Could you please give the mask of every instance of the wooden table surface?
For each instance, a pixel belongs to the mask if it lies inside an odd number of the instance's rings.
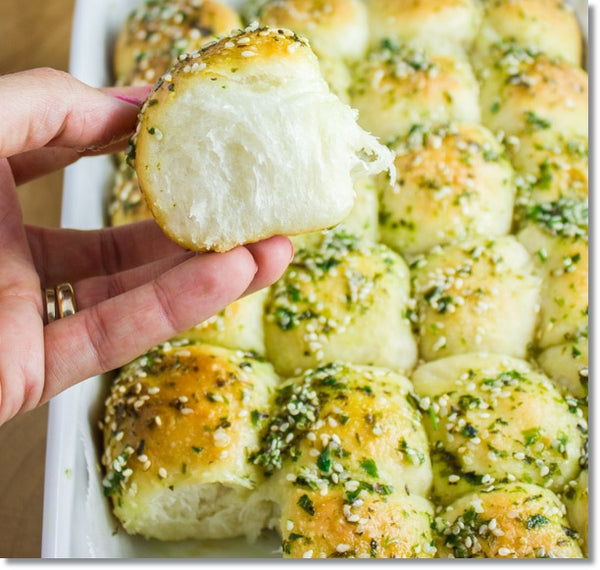
[[[39,409],[13,419],[0,428],[0,558],[27,557],[39,557],[41,552],[42,513],[46,438],[47,405]],[[2,0],[2,16],[0,20],[0,75],[35,67],[48,66],[67,71],[68,65],[72,16],[75,0]],[[60,222],[60,206],[62,190],[62,173],[58,172],[22,186],[19,190],[25,222],[38,225],[58,226]]]

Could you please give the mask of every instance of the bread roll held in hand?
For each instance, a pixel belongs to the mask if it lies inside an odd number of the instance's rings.
[[[184,57],[160,80],[142,108],[131,152],[141,187],[152,213],[167,235],[182,246],[199,251],[223,251],[277,234],[291,235],[321,229],[338,223],[350,212],[354,200],[353,179],[393,167],[391,153],[357,125],[355,112],[331,93],[320,72],[318,61],[306,40],[285,29],[259,28],[255,26],[233,34]]]

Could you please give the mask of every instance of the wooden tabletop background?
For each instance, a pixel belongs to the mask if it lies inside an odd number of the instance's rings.
[[[31,558],[39,557],[41,553],[42,516],[47,413],[47,405],[34,411],[20,416],[0,427],[0,558],[26,557]],[[0,75],[31,68],[45,66],[68,70],[69,53],[72,18],[75,0],[2,0],[2,15],[0,19]],[[22,186],[19,190],[25,222],[38,225],[59,226],[62,188],[62,173],[58,172]]]

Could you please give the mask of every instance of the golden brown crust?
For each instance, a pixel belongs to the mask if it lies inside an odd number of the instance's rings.
[[[508,135],[518,136],[522,133],[540,130],[552,130],[566,135],[588,137],[588,75],[584,70],[563,60],[550,58],[545,54],[513,44],[502,44],[494,48],[495,64],[481,73],[481,118],[483,123],[495,132],[500,131]]]
[[[272,27],[282,27],[290,29],[308,38],[316,54],[320,57],[329,57],[339,59],[357,59],[363,56],[367,46],[368,36],[368,28],[367,13],[365,6],[361,0],[276,0],[268,2],[260,11],[258,17],[261,24]]]
[[[471,353],[438,360],[421,366],[411,375],[415,390],[420,397],[431,448],[435,496],[445,505],[466,493],[476,490],[487,491],[508,482],[527,481],[558,491],[578,473],[580,459],[585,440],[582,433],[588,429],[582,411],[572,399],[565,398],[551,381],[526,361],[501,355]]]
[[[128,164],[122,155],[118,155],[118,162],[113,185],[108,210],[109,221],[111,226],[118,226],[143,220],[152,218],[152,214],[147,205],[138,183],[137,176],[134,168]]]
[[[379,195],[381,240],[401,253],[410,255],[423,253],[435,246],[479,235],[493,237],[509,233],[512,223],[514,188],[514,173],[503,147],[488,130],[480,125],[464,123],[431,129],[413,129],[410,135],[395,147],[396,155],[395,164],[398,175],[392,187],[384,180]]]
[[[271,290],[266,306],[265,329],[265,342],[268,357],[280,374],[287,376],[335,360],[383,366],[398,370],[410,370],[416,359],[416,346],[409,323],[401,307],[408,307],[409,297],[408,269],[404,260],[395,252],[383,244],[375,244],[348,233],[341,226],[322,233],[316,245],[298,249],[292,264]]]
[[[196,50],[218,37],[242,27],[241,19],[235,10],[225,4],[211,0],[161,0],[144,3],[137,9],[131,13],[119,32],[114,49],[114,66],[117,82],[121,84],[136,84],[153,83],[174,64],[180,55]]]
[[[533,339],[539,311],[539,295],[541,280],[532,266],[530,255],[514,236],[507,235],[493,239],[478,237],[434,248],[425,254],[418,256],[411,265],[413,289],[416,302],[415,325],[418,331],[418,339],[421,358],[429,361],[452,355],[478,351],[486,351],[521,357],[525,357]]]
[[[410,383],[407,378],[384,368],[338,363],[332,363],[286,381],[278,390],[272,415],[255,460],[269,475],[261,492],[277,502],[281,508],[280,524],[285,555],[295,557],[364,557],[411,557],[432,555],[429,526],[433,507],[424,497],[428,494],[431,476],[427,455],[427,442],[418,410],[414,407]]]
[[[200,30],[183,11],[214,7],[214,22],[223,15],[223,35],[241,26],[210,0],[162,0],[140,9],[120,32],[115,59],[119,84],[151,83],[166,72],[143,107],[145,118],[157,112],[196,76],[219,84],[219,95],[231,87],[232,74],[241,80],[303,62],[305,78],[316,61],[331,89],[358,109],[361,126],[395,145],[398,182],[390,188],[388,174],[379,178],[381,233],[373,232],[372,187],[364,195],[369,211],[356,199],[350,229],[338,225],[337,232],[367,234],[370,252],[361,245],[359,255],[344,244],[335,255],[324,255],[321,231],[295,237],[296,251],[305,250],[272,290],[266,317],[268,356],[286,376],[307,368],[306,376],[289,379],[278,392],[272,366],[245,354],[199,345],[197,341],[264,352],[263,307],[242,318],[238,302],[181,336],[194,345],[152,351],[150,360],[125,367],[108,401],[105,422],[105,489],[127,531],[163,539],[216,538],[277,528],[285,557],[486,557],[490,558],[579,557],[587,552],[587,253],[587,74],[581,68],[581,33],[562,0],[450,0],[370,0],[372,53],[351,69],[337,58],[343,49],[338,32],[360,52],[362,41],[350,24],[364,4],[350,0],[270,0],[262,10],[260,24],[213,43],[216,23]],[[113,226],[153,215],[140,192],[133,168],[120,164],[110,214]],[[227,523],[220,537],[211,518],[202,528],[174,511],[172,529],[142,515],[174,497],[187,507],[201,504]],[[490,207],[491,221],[469,200],[486,186],[489,170],[500,166],[490,178],[501,186],[507,202]],[[512,230],[529,251],[529,257],[505,228],[496,232],[496,223],[513,207],[513,173],[501,153],[500,140],[505,144],[517,173],[517,206]],[[568,203],[586,216],[585,232],[562,236],[545,235],[538,222],[569,232],[574,220],[561,209]],[[411,376],[346,362],[328,365],[335,357],[410,370],[415,361],[416,339],[424,361]],[[378,239],[407,257],[411,274],[396,255],[374,260]],[[478,27],[480,6],[486,6],[483,26],[468,60],[465,55]],[[403,198],[403,211],[393,217],[390,196]],[[442,357],[483,348],[503,354],[469,353],[450,358]],[[163,227],[169,215],[156,208],[153,214]],[[146,121],[139,128],[159,133],[158,124]],[[195,381],[202,385],[203,402],[193,396]],[[401,240],[389,235],[391,225],[404,230]],[[424,129],[427,135],[418,149],[411,145]],[[432,239],[416,247],[418,231]],[[209,372],[192,381],[194,366]],[[167,234],[187,248],[191,244],[166,230]],[[296,433],[284,426],[305,421]],[[184,50],[202,48],[202,52],[180,57]],[[478,67],[481,91],[469,63]],[[401,312],[403,337],[394,325]],[[493,128],[494,144],[481,132]],[[392,337],[404,338],[400,344],[386,346]],[[147,154],[135,139],[132,151]],[[253,321],[250,338],[242,332]]]
[[[413,126],[431,127],[450,122],[479,123],[480,117],[477,81],[468,62],[446,55],[435,55],[388,40],[368,53],[365,59],[354,66],[353,79],[349,89],[351,103],[359,112],[358,123],[384,141],[408,135]]]
[[[564,197],[572,199],[588,199],[588,138],[583,136],[566,136],[552,131],[540,130],[507,139],[507,146],[515,169],[520,177],[518,181],[519,196],[520,202],[533,203],[552,202]]]
[[[251,489],[259,482],[260,474],[247,460],[247,453],[259,444],[256,419],[266,414],[277,378],[268,364],[260,361],[250,354],[207,345],[181,342],[159,346],[125,367],[116,378],[107,401],[103,423],[104,440],[105,494],[112,498],[115,512],[127,530],[153,536],[153,529],[144,518],[144,510],[150,508],[160,494],[178,488],[220,483]]]
[[[312,494],[310,513],[298,504],[307,505],[306,492],[300,488],[290,492],[289,500],[281,514],[283,553],[284,558],[432,558],[435,553],[430,527],[433,517],[433,508],[427,500],[417,495],[385,498],[369,495],[364,498],[358,506],[350,507],[342,492],[333,491],[324,496]]]
[[[493,0],[485,2],[482,27],[478,38],[475,43],[475,57],[489,63],[486,58],[492,45],[500,41],[513,41],[522,46],[536,49],[552,57],[560,57],[579,67],[582,62],[582,33],[571,3],[559,0]]]
[[[407,43],[424,48],[431,53],[450,53],[464,58],[477,32],[481,17],[480,3],[473,0],[397,0],[392,2],[388,0],[369,0],[368,5],[371,29],[371,43],[376,46],[381,40],[390,39],[402,43]]]
[[[436,518],[435,525],[438,535],[439,557],[500,558],[581,558],[582,554],[577,539],[577,533],[571,529],[565,514],[565,508],[556,495],[547,489],[524,483],[512,483],[488,493],[475,493],[464,496],[451,505]]]

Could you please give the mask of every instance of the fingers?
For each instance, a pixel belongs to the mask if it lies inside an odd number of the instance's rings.
[[[46,383],[42,402],[78,381],[122,366],[155,345],[195,325],[222,309],[246,291],[257,271],[255,260],[246,248],[241,247],[223,254],[196,255],[150,282],[84,310],[78,311],[75,315],[56,321],[45,327]]]
[[[154,220],[146,220],[137,223],[91,231],[72,230],[27,226],[27,235],[34,264],[44,286],[51,286],[62,281],[74,282],[91,277],[114,274],[172,255],[182,254],[185,250],[166,237]]]
[[[0,133],[0,157],[8,157],[49,146],[63,147],[81,152],[91,149],[97,150],[128,138],[134,130],[137,118],[138,106],[130,101],[142,100],[149,91],[150,87],[139,87],[126,89],[96,89],[88,86],[66,73],[46,68],[0,76],[0,98],[3,103],[0,107],[0,124],[4,125]]]
[[[118,368],[158,344],[214,315],[239,297],[269,285],[279,278],[291,260],[293,253],[291,242],[285,237],[277,236],[261,242],[222,253],[193,254],[185,253],[156,261],[146,267],[129,270],[123,274],[85,280],[77,284],[75,290],[79,310],[75,315],[54,322],[45,327],[46,373],[46,384],[42,402],[80,380]]]
[[[80,309],[91,307],[112,297],[125,293],[159,277],[164,273],[196,255],[216,255],[214,254],[197,254],[182,251],[131,269],[112,274],[86,278],[75,283],[75,288],[77,303]],[[257,268],[254,277],[246,290],[241,293],[244,295],[249,294],[269,285],[278,279],[290,261],[293,254],[291,243],[287,238],[278,236],[245,247],[253,257]]]
[[[32,180],[68,166],[83,156],[92,156],[100,154],[109,154],[121,151],[125,149],[129,143],[127,138],[125,138],[95,150],[91,149],[85,150],[77,150],[69,148],[59,147],[46,147],[21,153],[8,158],[13,174],[16,185],[20,185]]]
[[[255,277],[244,294],[249,294],[260,289],[268,286],[280,278],[286,268],[292,260],[294,253],[293,245],[287,237],[281,236],[275,236],[266,240],[245,246],[253,256],[258,268]]]
[[[86,231],[44,228],[31,226],[27,228],[29,244],[35,265],[43,286],[52,286],[63,281],[74,282],[94,277],[113,275],[173,256],[178,263],[186,251],[167,237],[153,220],[146,220],[137,223],[91,231]],[[255,259],[258,267],[258,272],[249,292],[266,286],[278,278],[293,256],[293,248],[290,241],[281,235],[273,238],[245,246]]]

